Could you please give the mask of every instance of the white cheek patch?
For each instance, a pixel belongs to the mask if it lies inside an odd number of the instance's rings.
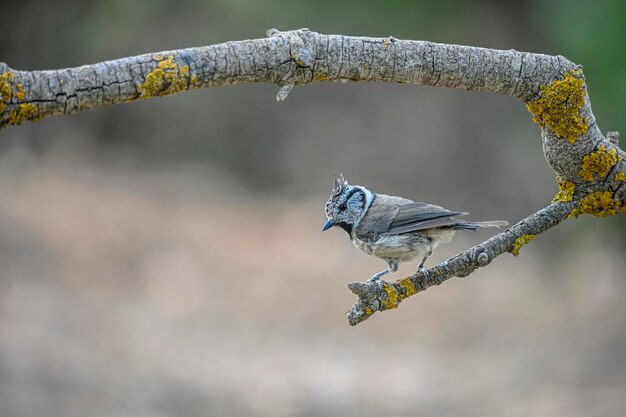
[[[359,217],[355,223],[355,226],[357,226],[366,214],[370,207],[374,199],[374,195],[372,192],[361,186],[354,186],[357,187],[362,192],[365,198],[365,203]]]
[[[364,188],[363,187],[364,196],[365,194],[365,199],[364,212],[366,212],[372,204],[374,197],[373,193],[368,190]]]

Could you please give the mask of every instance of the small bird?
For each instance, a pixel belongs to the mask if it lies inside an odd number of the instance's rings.
[[[375,193],[362,186],[349,184],[341,174],[336,176],[332,192],[325,206],[327,221],[322,228],[323,232],[334,226],[338,226],[348,233],[353,244],[363,252],[380,258],[387,262],[388,268],[372,276],[368,281],[376,281],[389,272],[396,272],[400,263],[419,259],[418,271],[422,269],[425,261],[439,244],[450,242],[457,230],[467,230],[474,231],[479,228],[507,226],[509,222],[503,221],[469,222],[455,218],[469,213],[452,211],[427,203],[416,202],[400,197]]]

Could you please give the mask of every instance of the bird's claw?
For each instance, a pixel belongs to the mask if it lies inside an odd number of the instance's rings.
[[[379,284],[380,278],[380,277],[390,272],[388,268],[387,270],[382,271],[373,275],[372,277],[367,280],[367,283],[376,282],[378,282]]]

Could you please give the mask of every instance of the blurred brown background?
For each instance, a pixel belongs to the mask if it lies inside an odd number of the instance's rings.
[[[515,222],[546,204],[556,192],[554,175],[543,159],[539,131],[523,105],[507,97],[417,86],[361,83],[296,87],[285,103],[275,103],[276,86],[250,85],[198,91],[26,124],[0,133],[0,416],[409,416],[621,416],[626,415],[625,218],[578,218],[540,236],[516,258],[506,255],[466,279],[453,279],[405,302],[398,310],[380,314],[352,329],[343,315],[354,300],[345,284],[367,278],[385,265],[357,251],[339,230],[322,233],[323,209],[335,171],[373,189],[472,212],[471,220],[504,219]],[[1,1],[3,33],[0,60],[17,69],[47,69],[80,65],[129,55],[263,36],[270,26],[284,30],[305,27],[321,32],[417,39],[564,55],[584,65],[595,113],[603,131],[621,129],[626,108],[625,2],[539,1],[315,1],[60,1]],[[488,237],[490,233],[464,234],[432,256],[431,265]],[[394,278],[413,272],[414,265],[407,265]]]

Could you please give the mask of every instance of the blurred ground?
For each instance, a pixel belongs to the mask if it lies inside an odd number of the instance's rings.
[[[552,257],[543,256],[546,241],[541,237],[515,259],[507,255],[465,280],[455,279],[405,302],[397,311],[381,313],[356,328],[348,327],[343,313],[354,300],[345,287],[350,280],[364,279],[383,265],[357,252],[339,230],[321,234],[323,193],[292,201],[253,199],[235,185],[216,180],[216,174],[191,168],[162,173],[119,166],[114,169],[95,168],[62,158],[32,161],[17,152],[2,159],[0,188],[0,263],[3,269],[0,291],[0,398],[3,416],[246,415],[338,415],[571,415],[623,415],[626,365],[623,358],[626,331],[622,249],[611,247],[600,234],[592,234]],[[436,260],[487,237],[468,233],[435,255]]]
[[[0,416],[350,416],[450,416],[623,416],[626,412],[626,306],[624,216],[601,220],[585,217],[564,223],[523,248],[520,258],[505,255],[467,279],[454,279],[406,301],[398,310],[382,313],[351,329],[343,314],[354,301],[345,284],[367,278],[385,265],[357,251],[340,231],[319,232],[334,171],[373,189],[471,212],[471,220],[505,219],[514,222],[545,205],[556,192],[553,173],[543,159],[538,131],[524,107],[506,97],[422,87],[373,84],[320,84],[294,89],[286,103],[275,103],[276,86],[237,86],[111,107],[15,127],[0,133]],[[598,122],[603,131],[619,129],[624,106],[623,55],[622,3],[590,10],[581,2],[568,2],[567,13],[557,13],[559,0],[544,9],[535,2],[518,2],[512,11],[494,1],[464,2],[323,2],[214,2],[113,1],[71,2],[4,2],[6,41],[0,43],[0,60],[20,69],[65,67],[138,53],[260,36],[272,25],[281,29],[305,27],[324,32],[382,35],[562,54],[584,65]],[[460,236],[436,252],[431,262],[437,262],[489,237],[486,231]],[[585,38],[576,23],[597,22]]]

